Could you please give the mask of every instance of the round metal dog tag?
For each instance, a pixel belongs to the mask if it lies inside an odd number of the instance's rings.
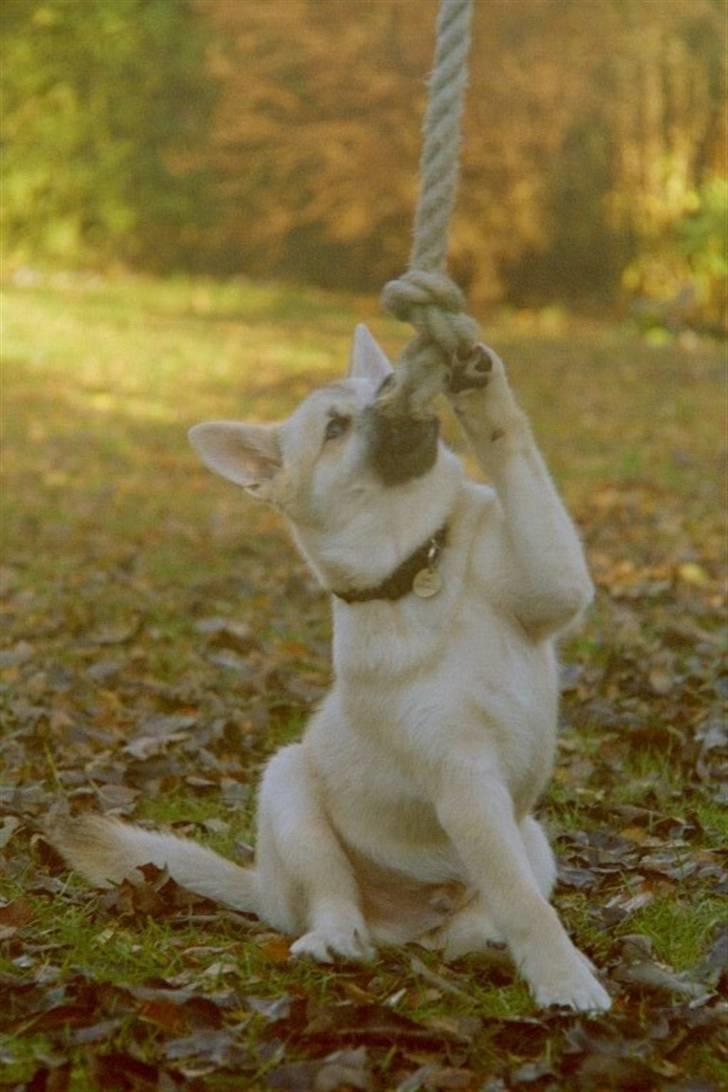
[[[413,590],[416,595],[421,598],[428,598],[437,594],[442,586],[442,579],[437,571],[428,568],[424,568],[415,575],[413,582]]]

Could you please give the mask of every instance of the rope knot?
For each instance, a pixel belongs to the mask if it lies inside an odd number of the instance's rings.
[[[474,320],[465,312],[466,302],[462,292],[446,273],[414,269],[385,285],[381,299],[383,308],[401,320],[409,321],[422,336],[435,344],[442,354],[443,362],[446,366],[455,354],[464,357],[470,354],[478,340],[478,327]]]
[[[377,401],[380,410],[391,415],[400,414],[423,418],[433,414],[430,405],[435,396],[448,386],[454,359],[468,360],[477,347],[479,335],[477,323],[465,312],[466,302],[462,292],[445,272],[412,269],[397,279],[386,284],[382,293],[382,304],[385,310],[402,320],[409,321],[418,334],[403,351],[391,385],[380,392]]]
[[[465,306],[464,296],[458,287],[447,274],[440,272],[428,272],[420,270],[412,270],[385,285],[382,294],[382,304],[387,311],[403,321],[413,322],[413,308],[425,306],[436,306],[445,311],[453,313],[464,310]]]

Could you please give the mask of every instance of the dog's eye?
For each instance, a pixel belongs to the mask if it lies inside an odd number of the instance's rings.
[[[330,419],[326,427],[324,439],[327,441],[335,439],[344,434],[349,428],[351,419],[346,416],[335,415]]]

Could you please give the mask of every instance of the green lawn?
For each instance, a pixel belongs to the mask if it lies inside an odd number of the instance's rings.
[[[724,605],[722,347],[690,336],[645,340],[625,326],[547,313],[501,315],[486,324],[583,533],[600,594],[587,626],[567,644],[561,760],[544,809],[565,869],[556,900],[572,933],[608,976],[615,1009],[599,1023],[556,1014],[540,1018],[509,969],[469,958],[447,969],[430,953],[393,950],[368,968],[325,969],[288,962],[285,942],[264,926],[163,890],[99,896],[68,875],[37,834],[50,807],[107,808],[186,831],[235,856],[251,838],[255,783],[261,763],[277,744],[296,735],[328,680],[328,608],[287,541],[279,520],[200,468],[185,439],[188,425],[215,416],[270,420],[288,413],[308,389],[343,372],[354,322],[364,319],[394,354],[407,333],[379,314],[376,303],[275,285],[56,276],[5,287],[0,694],[0,993],[8,998],[0,1013],[0,1087],[98,1087],[481,1089],[489,1077],[509,1087],[677,1088],[689,1076],[716,1090],[726,1078],[726,1051],[718,1043],[719,927],[725,920],[726,875],[718,856],[728,837],[720,787],[721,618]],[[360,1052],[339,1072],[328,1058],[337,1048]],[[634,934],[648,981],[634,970]],[[672,979],[655,981],[655,960]]]

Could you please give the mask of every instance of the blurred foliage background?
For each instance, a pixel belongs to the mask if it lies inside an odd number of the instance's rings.
[[[5,0],[2,12],[5,255],[11,267],[36,264],[281,277],[323,286],[370,291],[405,267],[416,192],[420,125],[433,46],[436,0]],[[628,307],[642,322],[725,330],[726,226],[726,10],[724,0],[477,0],[460,198],[452,234],[452,270],[476,302],[542,307],[555,301]]]

